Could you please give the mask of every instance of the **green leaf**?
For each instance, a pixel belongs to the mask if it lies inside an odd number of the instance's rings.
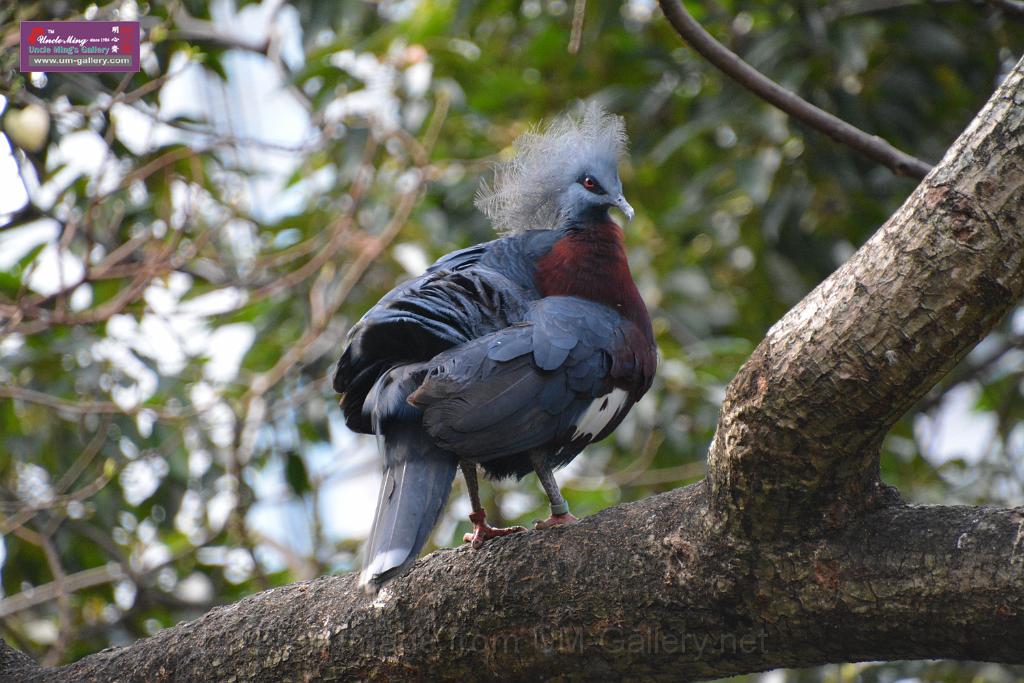
[[[297,452],[290,452],[286,455],[285,466],[285,476],[288,483],[291,488],[296,494],[300,496],[311,490],[306,467],[303,459]]]
[[[18,277],[8,272],[0,271],[0,292],[12,298],[17,297],[21,288],[21,279]]]
[[[32,248],[18,261],[16,270],[19,274],[24,272],[27,267],[32,263],[43,249],[48,245],[45,242]]]

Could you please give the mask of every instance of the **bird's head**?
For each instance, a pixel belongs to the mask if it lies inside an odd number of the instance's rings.
[[[619,208],[631,221],[634,211],[623,196],[618,166],[627,144],[622,118],[605,113],[599,105],[590,103],[577,115],[564,115],[541,129],[532,130],[519,137],[514,144],[514,158],[496,165],[493,184],[482,183],[476,204],[491,219],[498,232],[513,233],[531,229],[557,228],[604,218],[610,208]]]
[[[634,211],[624,197],[617,167],[617,160],[599,157],[581,160],[572,182],[562,192],[559,198],[560,217],[568,224],[584,222],[589,218],[603,217],[610,208],[619,208],[629,221],[633,219]]]

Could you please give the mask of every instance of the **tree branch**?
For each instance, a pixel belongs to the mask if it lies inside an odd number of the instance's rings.
[[[709,456],[709,476],[716,504],[747,527],[776,526],[791,534],[817,531],[807,520],[808,511],[817,511],[819,524],[838,527],[859,510],[850,505],[869,505],[881,491],[878,476],[879,445],[890,427],[998,323],[1024,292],[1024,165],[1020,164],[1024,133],[1024,74],[1020,63],[948,152],[940,165],[861,249],[772,328],[730,385]]]
[[[867,133],[806,101],[794,93],[771,80],[748,64],[709,34],[688,12],[679,0],[659,0],[663,12],[677,33],[710,63],[745,88],[801,122],[850,147],[863,155],[888,167],[896,174],[922,179],[932,169],[929,164],[894,147],[882,138]]]
[[[1024,3],[1020,0],[990,0],[990,4],[994,5],[1003,11],[1006,15],[1019,20],[1024,18]]]
[[[602,512],[571,528],[521,534],[473,551],[467,547],[435,552],[372,600],[357,589],[354,575],[326,577],[260,593],[125,648],[107,650],[63,668],[39,673],[33,680],[136,680],[388,680],[425,678],[452,680],[535,679],[553,677],[690,679],[857,658],[953,657],[1021,662],[1024,658],[1018,639],[999,636],[1024,629],[1022,511],[1016,510],[899,506],[867,516],[836,538],[793,545],[786,539],[743,549],[707,531],[705,485],[700,484]]]
[[[203,44],[226,49],[236,49],[264,55],[268,54],[271,42],[269,37],[256,41],[225,32],[212,22],[199,19],[192,16],[182,7],[178,7],[173,14],[175,30],[170,34],[170,38],[197,44]]]

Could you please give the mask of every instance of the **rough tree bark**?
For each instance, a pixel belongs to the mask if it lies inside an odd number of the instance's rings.
[[[959,658],[1024,663],[1024,509],[908,506],[879,479],[879,445],[890,426],[1000,320],[1021,296],[1024,285],[1024,61],[900,210],[846,263],[774,326],[729,387],[709,459],[709,477],[699,484],[605,511],[576,525],[495,540],[476,553],[464,548],[436,551],[372,600],[357,591],[354,576],[326,577],[261,593],[123,648],[106,650],[59,669],[42,670],[7,647],[0,648],[0,676],[7,680],[68,681],[446,679],[460,680],[623,677],[672,680],[722,676],[779,667],[874,659]]]

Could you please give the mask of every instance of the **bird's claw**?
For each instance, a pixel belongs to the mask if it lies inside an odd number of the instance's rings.
[[[464,541],[470,543],[473,549],[478,549],[483,546],[484,541],[493,538],[508,535],[526,530],[523,526],[517,526],[500,528],[484,525],[475,528],[473,532],[464,534]]]
[[[471,514],[470,518],[474,525],[474,531],[464,534],[464,542],[470,543],[473,549],[479,549],[485,541],[489,539],[508,535],[526,530],[523,526],[501,527],[492,527],[485,522],[485,513],[481,510],[480,512]]]
[[[578,518],[567,512],[568,513],[557,515],[552,515],[545,521],[535,520],[534,529],[547,529],[556,526],[572,524],[578,522]]]

